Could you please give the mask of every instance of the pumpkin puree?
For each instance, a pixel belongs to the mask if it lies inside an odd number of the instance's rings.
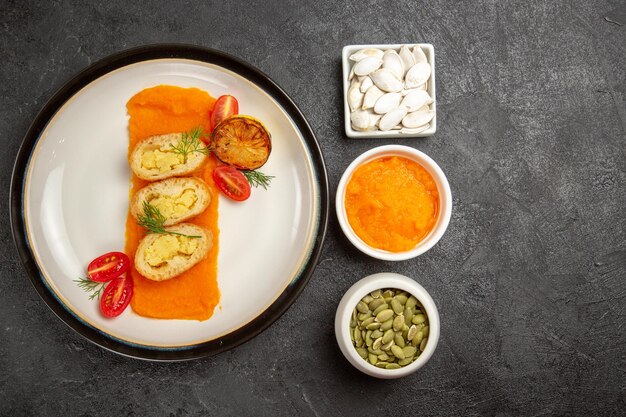
[[[419,164],[406,158],[393,156],[377,159],[360,166],[354,171],[347,185],[345,203],[348,220],[355,233],[369,246],[393,252],[401,252],[413,249],[435,226],[438,215],[439,195],[435,182],[430,174]]]
[[[219,234],[218,223],[218,190],[212,179],[212,172],[216,164],[215,158],[211,155],[207,164],[195,176],[204,180],[211,190],[212,198],[209,206],[202,214],[187,221],[211,230],[213,234],[213,246],[206,258],[184,273],[172,279],[158,282],[147,279],[138,273],[134,266],[134,256],[139,242],[145,235],[144,229],[138,225],[132,215],[128,212],[126,224],[126,242],[125,251],[131,261],[130,273],[133,279],[134,289],[131,305],[136,314],[148,317],[166,319],[182,319],[205,320],[211,317],[220,297],[217,281],[217,262]],[[130,140],[129,147],[129,156],[137,142],[150,136],[187,131],[200,125],[205,132],[210,132],[209,113],[213,108],[215,99],[206,92],[195,88],[183,88],[172,86],[161,85],[151,88],[145,89],[133,96],[126,105],[130,116],[129,127]],[[133,173],[131,183],[130,199],[140,189],[150,182],[137,178]]]

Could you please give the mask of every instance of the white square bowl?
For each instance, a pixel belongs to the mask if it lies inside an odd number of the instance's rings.
[[[424,137],[433,135],[436,131],[437,116],[436,103],[435,72],[435,56],[433,44],[418,43],[420,44],[384,44],[360,45],[348,45],[344,47],[342,52],[343,86],[344,122],[346,135],[351,138],[401,138]],[[350,116],[351,112],[348,103],[347,97],[350,84],[349,77],[350,71],[355,63],[348,58],[354,53],[362,49],[369,48],[377,48],[385,51],[391,49],[398,50],[405,45],[411,48],[418,46],[423,50],[431,67],[431,75],[428,81],[427,91],[433,100],[431,107],[435,114],[430,123],[430,127],[419,133],[402,133],[398,130],[380,131],[381,130],[365,131],[359,131],[352,128],[350,120]]]

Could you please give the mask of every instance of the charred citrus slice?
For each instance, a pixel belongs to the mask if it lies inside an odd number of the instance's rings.
[[[260,121],[250,116],[236,115],[226,119],[217,125],[212,133],[212,140],[216,157],[223,162],[232,166],[238,169],[253,170],[258,168],[265,164],[271,152],[271,139],[270,134]]]

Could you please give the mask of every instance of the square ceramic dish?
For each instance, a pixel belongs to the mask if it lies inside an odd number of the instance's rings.
[[[436,107],[435,66],[435,57],[434,48],[432,44],[419,43],[421,44],[382,44],[360,45],[348,45],[343,48],[342,55],[343,98],[344,112],[344,121],[346,136],[353,138],[401,138],[424,137],[433,135],[436,131],[437,116]],[[350,71],[355,63],[348,58],[353,54],[361,49],[370,48],[377,48],[385,51],[391,49],[399,50],[404,45],[406,45],[411,48],[418,45],[422,50],[426,56],[431,68],[431,74],[426,91],[429,93],[433,100],[431,108],[435,113],[429,128],[418,133],[402,133],[398,130],[380,131],[381,130],[365,131],[359,131],[352,128],[350,120],[350,116],[351,112],[348,103],[347,97],[350,84],[349,77]]]

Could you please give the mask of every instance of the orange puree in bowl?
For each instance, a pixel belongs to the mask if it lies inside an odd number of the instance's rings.
[[[212,155],[207,164],[195,176],[204,179],[211,190],[212,198],[210,205],[202,214],[188,221],[211,230],[213,234],[213,246],[206,258],[189,270],[172,279],[160,282],[146,279],[135,270],[133,259],[139,242],[145,235],[144,229],[137,225],[136,221],[129,211],[127,216],[125,253],[130,257],[132,266],[130,272],[134,285],[134,291],[131,303],[132,308],[137,314],[148,317],[167,319],[182,319],[205,320],[211,317],[220,297],[217,281],[218,229],[218,191],[212,179],[212,171],[217,162]],[[129,155],[137,142],[151,136],[186,131],[201,125],[205,132],[209,132],[209,112],[213,107],[215,99],[206,92],[195,88],[184,88],[162,85],[142,90],[131,98],[127,104],[127,109],[130,116],[129,127],[130,136]],[[130,198],[148,182],[132,176]]]
[[[359,166],[353,173],[347,185],[345,200],[345,206],[349,223],[356,234],[367,244],[372,247],[393,252],[401,252],[411,250],[428,235],[437,222],[439,194],[436,185],[431,175],[419,164],[406,158],[394,156],[380,158]]]

